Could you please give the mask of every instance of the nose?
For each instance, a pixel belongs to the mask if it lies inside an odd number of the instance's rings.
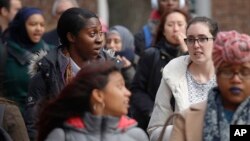
[[[99,33],[96,37],[96,41],[101,43],[102,41],[103,43],[104,37],[102,34],[103,33]]]
[[[44,27],[40,25],[37,25],[36,28],[37,31],[42,31]]]
[[[129,91],[126,87],[125,89],[125,96],[130,97],[131,95],[130,89]]]
[[[176,24],[174,24],[174,28],[173,26],[175,32],[178,32],[179,30],[179,26]]]
[[[200,47],[199,41],[197,40],[195,40],[193,44],[194,47],[196,48]]]
[[[115,44],[114,41],[111,41],[109,45],[113,50],[115,48]]]
[[[231,81],[237,83],[242,81],[239,75],[239,73],[235,73],[232,78]]]

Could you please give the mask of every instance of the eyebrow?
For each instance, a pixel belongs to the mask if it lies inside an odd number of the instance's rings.
[[[209,35],[201,34],[197,34],[199,35],[194,36],[196,35],[187,35],[187,37],[209,37]]]

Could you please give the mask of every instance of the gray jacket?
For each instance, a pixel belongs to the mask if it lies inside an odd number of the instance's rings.
[[[109,116],[95,116],[89,113],[86,113],[83,119],[81,118],[73,118],[66,121],[63,129],[61,128],[56,128],[50,132],[50,133],[45,141],[100,141],[149,141],[148,137],[144,131],[136,126],[137,125],[136,121],[125,116],[123,116],[120,118],[113,117]],[[83,124],[78,124],[81,123]]]

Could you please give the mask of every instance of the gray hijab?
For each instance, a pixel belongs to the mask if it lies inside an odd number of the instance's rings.
[[[129,48],[133,50],[134,50],[135,46],[134,48],[134,37],[132,33],[125,27],[120,25],[116,25],[116,26],[111,27],[108,32],[107,34],[114,33],[118,33],[120,35],[122,42],[122,50],[120,51],[123,51]]]

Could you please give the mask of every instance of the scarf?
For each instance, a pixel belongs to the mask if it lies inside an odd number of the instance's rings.
[[[213,88],[209,93],[207,101],[207,109],[205,115],[203,129],[203,141],[229,141],[230,135],[230,124],[235,125],[237,125],[250,124],[250,97],[249,97],[239,105],[239,106],[234,113],[232,119],[231,123],[227,121],[222,103],[222,100],[220,96],[220,92],[217,88]]]
[[[71,81],[74,76],[73,75],[71,62],[69,60],[69,64],[68,62],[64,75],[64,79],[66,84],[67,84]],[[67,58],[70,58],[70,55],[67,49],[65,49],[64,48],[63,53]]]

